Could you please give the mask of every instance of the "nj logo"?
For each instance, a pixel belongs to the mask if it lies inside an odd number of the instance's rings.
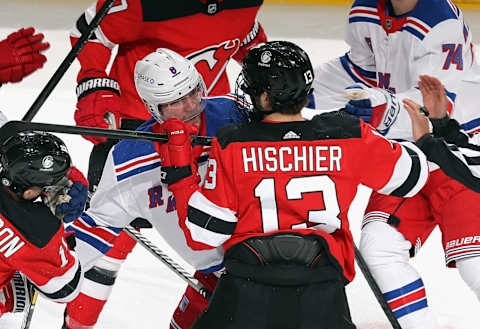
[[[198,70],[202,75],[207,86],[207,93],[209,93],[217,82],[221,75],[225,70],[229,59],[238,51],[240,44],[240,40],[238,39],[224,41],[217,45],[210,46],[188,55],[187,58],[193,62]]]

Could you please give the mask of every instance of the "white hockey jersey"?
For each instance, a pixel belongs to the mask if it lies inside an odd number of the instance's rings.
[[[75,231],[77,242],[76,250],[82,264],[86,268],[91,267],[96,259],[110,250],[113,240],[127,224],[136,218],[143,218],[149,221],[162,237],[181,257],[195,268],[205,273],[216,271],[223,267],[223,249],[219,248],[206,251],[193,251],[188,247],[183,233],[178,223],[175,200],[167,185],[161,183],[161,168],[160,157],[156,150],[153,142],[125,140],[117,143],[108,156],[101,180],[90,204],[90,208],[67,228],[67,231]],[[232,93],[226,96],[209,98],[203,116],[202,133],[208,136],[214,136],[218,128],[230,123],[238,123],[244,121],[245,117],[239,111],[236,105],[236,98]],[[202,155],[199,160],[199,173],[203,177],[205,173],[209,147],[205,147]],[[139,130],[150,131],[155,121],[151,118],[141,126]]]
[[[343,107],[347,101],[343,95],[344,89],[352,84],[361,83],[371,87],[377,87],[389,90],[396,95],[400,102],[404,98],[410,98],[422,104],[421,94],[418,88],[419,75],[425,74],[437,77],[444,84],[453,106],[451,116],[459,122],[465,131],[472,132],[480,129],[480,106],[476,99],[476,95],[480,90],[480,66],[475,61],[471,34],[460,9],[451,0],[419,0],[415,8],[406,15],[399,17],[389,16],[387,0],[356,0],[350,10],[345,40],[350,45],[350,51],[343,56],[315,68],[314,95],[316,109],[329,110]],[[411,121],[406,111],[402,108],[395,122],[386,135],[388,138],[411,139]]]

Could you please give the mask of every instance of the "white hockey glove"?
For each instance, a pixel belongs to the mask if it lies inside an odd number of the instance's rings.
[[[400,110],[400,105],[394,94],[386,90],[378,88],[371,88],[358,84],[346,88],[344,95],[350,101],[346,104],[345,108],[348,113],[353,116],[361,119],[368,123],[378,130],[381,134],[385,135],[388,131],[390,127],[395,121]]]

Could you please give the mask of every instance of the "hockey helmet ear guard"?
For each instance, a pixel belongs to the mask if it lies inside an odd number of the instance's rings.
[[[3,185],[8,187],[21,196],[25,190],[31,187],[36,186],[46,189],[56,185],[66,174],[71,164],[71,160],[66,147],[62,140],[52,134],[41,132],[24,132],[10,138],[2,145],[0,151],[1,155],[0,159],[1,169],[0,174]]]
[[[135,86],[138,94],[145,104],[149,112],[158,122],[162,122],[167,119],[175,117],[185,121],[187,121],[199,115],[204,109],[206,105],[206,88],[203,79],[194,66],[192,62],[182,56],[171,50],[163,48],[159,49],[136,62],[134,73]]]
[[[236,82],[236,93],[243,94],[246,102],[249,103],[252,110],[256,108],[254,99],[264,92],[267,92],[269,98],[271,103],[273,112],[294,106],[306,98],[312,91],[312,85],[314,77],[313,69],[309,58],[305,51],[293,43],[286,41],[271,41],[252,48],[243,60],[242,70]]]

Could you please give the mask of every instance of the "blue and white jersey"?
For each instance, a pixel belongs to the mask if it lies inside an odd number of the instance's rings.
[[[425,74],[437,77],[444,84],[453,108],[451,117],[459,121],[465,131],[472,132],[480,128],[480,107],[475,100],[475,95],[480,89],[480,67],[475,61],[471,33],[460,9],[450,0],[420,0],[412,11],[403,16],[395,17],[389,11],[388,0],[356,0],[353,4],[348,17],[348,24],[345,39],[351,49],[343,56],[315,68],[314,94],[316,109],[329,110],[343,107],[347,101],[343,95],[345,87],[358,83],[389,90],[396,95],[400,103],[403,98],[410,98],[422,104],[422,98],[418,87],[419,75]],[[392,138],[411,139],[411,122],[407,112],[402,108],[395,122],[386,136]]]
[[[195,268],[207,272],[216,271],[222,267],[223,252],[221,248],[205,251],[193,251],[188,247],[183,233],[178,224],[178,219],[174,197],[168,190],[166,185],[161,182],[161,168],[160,157],[155,148],[154,142],[144,141],[123,140],[114,146],[107,159],[101,180],[90,204],[90,208],[67,229],[75,231],[78,243],[76,250],[83,265],[91,266],[96,259],[109,250],[113,246],[108,242],[120,233],[123,228],[136,218],[144,218],[152,224],[162,237],[181,257]],[[236,104],[238,100],[234,94],[229,94],[224,96],[209,98],[204,113],[206,136],[213,136],[220,127],[230,123],[239,123],[245,121],[245,117],[239,111]],[[202,178],[205,174],[209,147],[205,147],[202,155],[199,160],[199,172]],[[152,126],[155,122],[153,118],[143,124],[138,130],[152,132]]]

